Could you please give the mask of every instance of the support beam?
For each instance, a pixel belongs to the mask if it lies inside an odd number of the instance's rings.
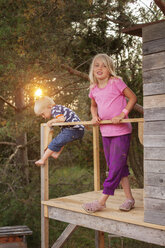
[[[41,248],[49,248],[49,218],[45,217],[44,216],[44,205],[41,205]],[[49,198],[49,184],[48,165],[48,161],[47,159],[45,166],[41,166],[41,201],[50,199]],[[41,124],[41,156],[43,156],[45,148],[46,149],[48,145],[48,144],[52,137],[52,133],[49,127],[44,125],[45,124]]]
[[[94,164],[94,189],[95,191],[99,191],[100,189],[100,168],[99,151],[99,126],[93,126],[93,148]]]
[[[104,232],[100,231],[95,231],[95,248],[104,248]]]
[[[51,248],[60,248],[64,245],[71,235],[76,229],[78,226],[73,224],[69,224],[60,236],[56,241]]]

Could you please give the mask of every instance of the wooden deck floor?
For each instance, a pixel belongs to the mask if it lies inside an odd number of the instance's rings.
[[[143,192],[143,189],[134,189],[133,194],[136,202],[135,206],[136,207],[129,212],[125,212],[118,210],[119,206],[125,199],[124,195],[123,190],[115,190],[115,196],[110,196],[107,202],[106,207],[107,208],[102,211],[91,214],[86,213],[81,206],[83,203],[91,201],[97,199],[102,195],[101,191],[95,192],[90,192],[74,195],[53,199],[46,201],[41,202],[45,207],[45,217],[46,217],[66,222],[106,232],[111,233],[117,234],[126,237],[128,237],[147,242],[161,245],[165,245],[165,226],[156,225],[144,222]]]

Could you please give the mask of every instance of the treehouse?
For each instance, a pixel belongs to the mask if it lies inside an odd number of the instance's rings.
[[[115,191],[115,196],[108,199],[106,209],[100,212],[89,214],[84,211],[81,206],[84,203],[98,198],[101,194],[100,187],[99,141],[99,131],[97,126],[93,126],[93,142],[94,164],[94,191],[90,192],[53,199],[49,199],[49,192],[48,161],[41,171],[41,248],[49,248],[49,219],[52,219],[69,223],[67,227],[51,248],[60,248],[79,225],[87,228],[94,229],[97,237],[95,241],[96,247],[104,248],[104,232],[159,245],[165,246],[165,20],[148,25],[139,25],[123,32],[131,34],[143,36],[143,72],[144,106],[144,119],[142,118],[123,120],[123,122],[137,122],[139,127],[139,138],[144,146],[144,189],[134,189],[133,192],[136,202],[136,207],[129,212],[121,212],[118,208],[119,204],[124,200],[124,193],[120,189]],[[41,155],[43,155],[45,149],[51,138],[51,132],[45,124],[41,124]],[[91,122],[82,122],[83,125],[92,125]],[[107,120],[101,123],[106,125],[111,122]],[[144,124],[144,135],[143,132],[143,122]]]

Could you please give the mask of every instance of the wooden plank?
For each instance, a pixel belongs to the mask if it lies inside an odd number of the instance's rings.
[[[165,37],[165,22],[161,22],[159,23],[153,24],[142,28],[143,40],[143,42],[145,42],[153,40],[160,39]]]
[[[51,207],[47,207],[49,208],[49,218],[70,223],[77,225],[83,226],[92,229],[102,231],[107,233],[111,233],[125,237],[143,241],[144,242],[152,243],[154,244],[161,245],[165,245],[165,231],[156,229],[154,229],[142,226],[125,223],[118,221],[110,220],[112,219],[101,218],[95,215],[84,214],[71,211],[58,208]],[[147,224],[150,225],[152,224]]]
[[[159,83],[154,82],[156,83],[151,83],[143,84],[143,90],[144,96],[152,95],[163,94],[165,93],[165,82],[157,82]]]
[[[144,134],[147,135],[164,135],[165,133],[165,121],[156,121],[152,122],[154,121],[150,122],[146,121],[144,124]]]
[[[165,51],[165,38],[161,38],[163,39],[159,39],[152,41],[150,41],[143,43],[143,55],[146,55],[156,53],[163,51]]]
[[[144,111],[146,110],[144,109],[153,108],[163,108],[161,107],[165,108],[165,94],[160,95],[146,96],[144,96],[143,101]]]
[[[158,160],[162,161],[163,160],[164,162],[165,158],[165,148],[151,148],[153,147],[148,148],[144,147],[144,159],[147,160]]]
[[[164,187],[165,187],[165,171],[164,169],[164,173],[153,173],[151,172],[145,173],[144,178],[145,185],[148,186]]]
[[[129,224],[138,225],[156,229],[160,229],[165,231],[165,227],[164,227],[157,225],[149,224],[144,222],[144,218],[143,197],[143,189],[132,189],[132,193],[136,201],[135,208],[131,210],[132,211],[126,213],[122,211],[119,210],[119,207],[124,200],[125,200],[125,195],[123,191],[124,190],[117,189],[114,196],[113,197],[109,197],[106,203],[106,209],[103,210],[92,214],[94,216],[100,217],[101,219],[100,220],[104,219],[108,219],[126,223]],[[43,202],[44,205],[56,208],[61,209],[67,210],[73,212],[81,213],[82,214],[86,214],[86,213],[82,207],[82,204],[86,202],[90,202],[100,198],[102,194],[102,191],[91,191],[93,192],[88,192],[70,196],[62,197]]]
[[[41,166],[41,201],[50,199],[49,198],[49,180],[48,169],[49,171],[48,164],[48,159],[45,164],[45,166]],[[44,207],[45,206],[41,205],[41,248],[48,248],[49,246],[49,219],[44,216]],[[50,128],[48,126],[41,124],[41,157],[42,157],[47,146],[51,138],[52,132],[50,132]]]
[[[165,120],[165,108],[163,107],[164,108],[160,108],[154,107],[156,108],[145,109],[144,113],[144,117],[145,121]]]
[[[5,227],[0,227],[0,237],[11,236],[21,236],[28,235],[32,235],[32,231],[26,226],[3,226]]]
[[[0,244],[0,248],[27,248],[27,243],[21,242],[17,243],[14,243]]]
[[[152,172],[153,173],[165,173],[165,161],[155,160],[144,160],[144,173]]]
[[[160,199],[165,200],[165,187],[161,187],[149,186],[144,186],[145,192],[144,190],[145,194],[144,192],[144,197],[151,198]]]
[[[55,123],[51,126],[69,126],[67,125],[71,126],[76,125],[93,126],[92,121],[82,121],[80,122],[65,122]],[[144,122],[144,118],[128,118],[130,119],[125,119],[121,120],[121,123],[131,123],[131,122],[133,123]],[[110,124],[113,122],[110,120],[104,120],[100,121],[100,124]],[[45,123],[41,124],[45,127],[47,127],[47,124]],[[139,109],[139,106],[138,107]]]
[[[157,53],[143,56],[143,71],[151,70],[152,69],[157,69],[164,68],[165,66],[165,51],[163,52]]]
[[[66,242],[72,234],[76,229],[78,226],[73,224],[69,224],[66,228],[62,233],[55,243],[53,244],[52,248],[61,248]]]
[[[93,153],[94,169],[94,189],[95,191],[99,191],[100,189],[100,166],[99,149],[99,126],[93,126]]]
[[[150,210],[148,210],[144,212],[144,220],[147,222],[155,224],[159,224],[158,223],[165,226],[165,212],[156,211],[152,210],[154,211]]]
[[[165,148],[165,135],[144,135],[143,143],[145,148],[148,147],[161,147]]]
[[[165,68],[163,68],[159,69],[151,70],[147,71],[143,71],[143,84],[155,84],[159,83],[159,85],[162,81],[164,84],[165,80]]]
[[[141,144],[143,144],[143,139],[144,127],[144,123],[139,122],[138,125],[138,137]]]
[[[149,198],[144,198],[144,207],[146,210],[146,211],[150,210],[154,210],[164,212],[165,215],[165,202],[164,200]]]
[[[95,248],[104,248],[104,232],[100,231],[95,231]]]

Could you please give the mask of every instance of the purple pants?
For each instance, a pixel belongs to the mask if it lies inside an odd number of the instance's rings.
[[[103,187],[104,185],[103,193],[107,195],[114,195],[115,190],[118,186],[120,182],[123,177],[127,177],[130,174],[129,171],[127,163],[127,158],[130,144],[131,134],[126,134],[126,135],[111,137],[102,137],[103,142],[104,152],[107,164],[109,168],[109,174],[105,181],[104,182]]]

